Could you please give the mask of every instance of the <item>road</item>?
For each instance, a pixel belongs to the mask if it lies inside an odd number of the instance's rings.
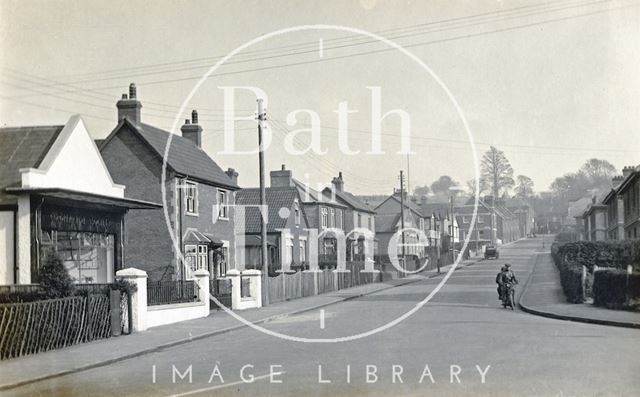
[[[247,328],[157,352],[103,367],[29,385],[11,391],[12,395],[168,395],[299,396],[367,395],[534,396],[603,396],[640,395],[640,334],[638,330],[569,322],[544,318],[502,308],[497,299],[495,275],[503,263],[509,262],[520,280],[519,293],[528,276],[534,259],[543,246],[540,238],[519,241],[502,249],[500,260],[482,261],[456,271],[432,300],[407,319],[384,331],[354,341],[335,343],[305,343],[288,341]],[[411,309],[434,289],[442,278],[432,278],[325,307],[323,325],[319,311],[274,320],[265,325],[267,329],[285,334],[310,338],[337,338],[368,331],[389,322]]]

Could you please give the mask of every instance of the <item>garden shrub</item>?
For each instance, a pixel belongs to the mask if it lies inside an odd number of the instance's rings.
[[[75,286],[60,257],[54,252],[50,250],[45,253],[43,263],[39,271],[39,278],[41,287],[43,288],[47,298],[51,299],[68,297],[73,295],[75,290]]]
[[[626,303],[626,288],[627,276],[626,271],[615,269],[605,270],[596,271],[594,275],[593,293],[595,305],[612,308],[620,308]]]

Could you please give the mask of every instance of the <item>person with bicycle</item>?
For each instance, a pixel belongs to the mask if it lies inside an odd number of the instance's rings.
[[[499,284],[502,291],[501,298],[504,298],[504,294],[511,292],[507,290],[507,286],[511,286],[519,284],[513,271],[511,269],[511,265],[507,263],[503,266],[502,271],[499,275]]]

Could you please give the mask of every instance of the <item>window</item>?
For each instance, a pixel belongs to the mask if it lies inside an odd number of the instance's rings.
[[[372,217],[370,216],[369,215],[367,219],[368,223],[368,228],[371,232],[372,230]]]
[[[307,243],[306,240],[304,240],[300,239],[299,243],[299,247],[300,251],[299,254],[299,259],[301,264],[306,262],[306,247]]]
[[[333,208],[330,209],[329,227],[334,228],[336,225],[335,209]]]
[[[198,205],[197,200],[197,185],[194,183],[186,182],[184,187],[185,193],[185,209],[186,213],[191,214],[197,214]]]
[[[184,254],[184,258],[186,263],[191,271],[193,272],[197,270],[202,269],[208,270],[208,249],[206,245],[200,245],[191,244],[185,245]]]
[[[228,193],[227,191],[218,189],[217,195],[218,213],[218,218],[221,219],[228,219]]]
[[[362,227],[362,216],[359,212],[357,215],[357,227],[360,228]]]
[[[419,229],[423,231],[425,230],[425,222],[424,218],[420,218],[419,221]]]
[[[294,207],[295,225],[298,226],[299,226],[301,221],[301,216],[299,206],[298,202],[294,203]]]
[[[326,207],[322,207],[320,208],[321,216],[321,224],[322,228],[327,228],[328,226],[328,210]]]
[[[343,228],[343,212],[341,209],[337,209],[337,227],[339,228]]]
[[[228,269],[228,257],[229,253],[228,242],[223,242],[224,246],[219,249],[217,259],[217,277],[224,277]]]

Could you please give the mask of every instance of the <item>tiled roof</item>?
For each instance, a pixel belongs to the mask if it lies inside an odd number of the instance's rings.
[[[370,206],[354,195],[348,192],[342,191],[337,191],[336,189],[335,194],[338,199],[348,206],[355,210],[367,212],[371,213],[375,213],[374,209]],[[332,192],[330,188],[326,188],[323,192],[329,192],[329,196]]]
[[[415,213],[417,215],[421,217],[430,217],[432,213],[424,213],[421,207],[412,201],[407,199],[408,200],[404,200],[404,207],[409,209]],[[399,205],[401,202],[400,198],[395,195],[391,195],[377,206],[376,209],[383,205],[386,201],[391,200],[395,200]]]
[[[292,207],[295,199],[299,197],[296,187],[274,187],[272,188],[266,188],[266,203],[268,207],[268,215],[267,232],[275,232],[279,229],[285,228],[287,223],[288,218],[283,219],[280,215],[280,209],[284,207],[288,210]],[[261,232],[261,216],[258,208],[245,208],[245,233],[249,234]],[[260,192],[258,188],[241,189],[236,194],[236,205],[258,205],[260,201]],[[304,216],[304,212],[300,206],[301,215]]]
[[[324,194],[306,185],[295,179],[292,180],[299,194],[302,201],[306,203],[318,203],[329,204],[337,207],[346,208],[346,206],[332,199],[332,197]]]
[[[377,214],[375,218],[375,229],[376,233],[391,232],[396,232],[396,227],[400,218],[400,213],[395,214]]]
[[[21,183],[21,176],[19,170],[23,168],[36,168],[40,163],[57,137],[64,126],[61,125],[57,126],[46,126],[16,127],[0,128],[0,204],[11,204],[16,202],[16,198],[3,192],[4,188],[11,186],[19,186]]]
[[[174,134],[171,138],[167,161],[167,166],[177,173],[216,185],[236,189],[240,187],[212,160],[210,156],[190,140]],[[135,126],[125,118],[121,121],[108,138],[104,140],[101,147],[107,144],[114,134],[115,134],[126,124],[140,136],[161,158],[164,156],[168,139],[171,133],[153,126],[143,123],[139,126]]]

